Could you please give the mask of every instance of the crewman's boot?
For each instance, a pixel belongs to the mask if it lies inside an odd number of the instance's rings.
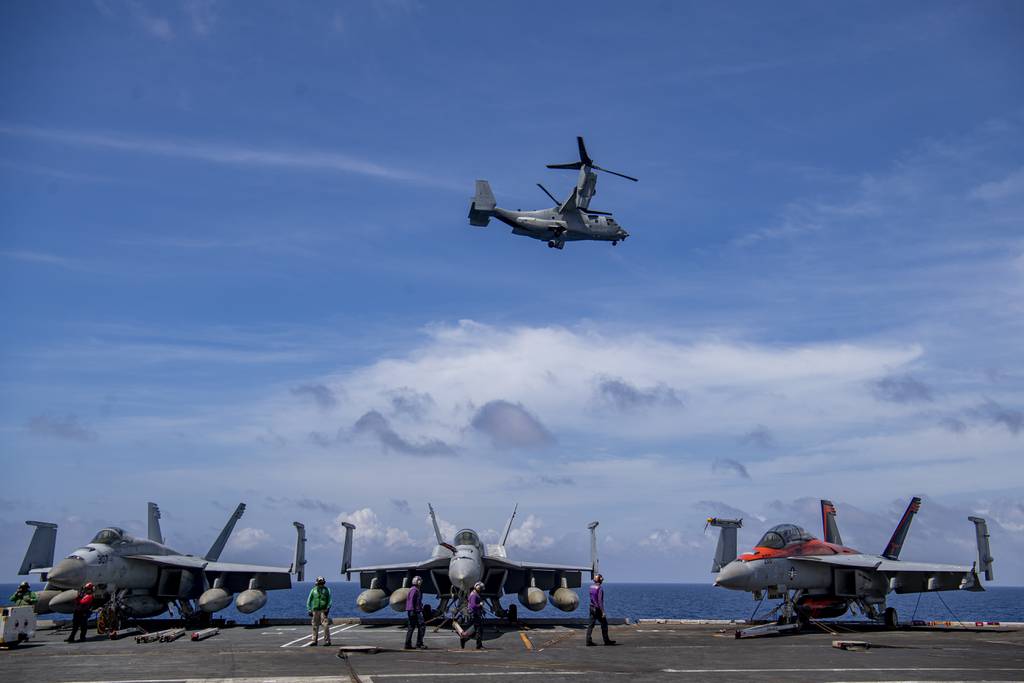
[[[611,639],[604,641],[604,645],[607,646],[613,646],[618,644],[615,640],[609,640]]]
[[[586,646],[590,647],[591,646],[596,646],[596,644],[593,640],[589,640],[589,638],[586,642]]]

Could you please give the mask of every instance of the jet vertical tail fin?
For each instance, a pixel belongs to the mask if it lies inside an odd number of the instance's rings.
[[[994,576],[992,567],[993,561],[990,550],[989,537],[986,519],[979,517],[971,516],[967,518],[975,524],[976,539],[978,554],[978,562],[977,571],[984,573],[986,581],[994,581]]]
[[[164,540],[159,521],[161,517],[160,511],[158,505],[153,502],[149,502],[147,511],[148,521],[148,539],[155,542],[163,544]]]
[[[488,181],[484,180],[477,180],[475,184],[475,194],[471,201],[468,217],[471,225],[479,227],[484,227],[488,225],[491,216],[496,206],[496,201]]]
[[[429,502],[428,504],[428,508],[432,523],[435,535],[438,545],[446,545],[441,533],[436,517],[434,510]]]
[[[597,544],[597,538],[596,529],[599,524],[598,520],[590,523],[587,527],[590,532],[591,550],[591,573],[592,577],[599,573],[599,562]]]
[[[342,574],[346,575],[346,580],[351,580],[351,575],[349,571],[352,564],[353,532],[356,526],[348,522],[342,522],[345,529],[341,570]]]
[[[913,516],[919,511],[921,503],[921,497],[913,497],[902,517],[899,522],[882,554],[886,559],[897,560],[904,544]]]
[[[304,573],[307,562],[305,556],[306,538],[304,525],[299,522],[293,522],[293,525],[296,529],[297,534],[295,550],[295,554],[290,573],[294,573],[298,582],[304,581]]]
[[[742,519],[735,519],[707,518],[707,525],[714,526],[720,528],[712,569],[712,573],[718,572],[726,565],[737,558],[737,529],[742,527]]]
[[[837,514],[836,508],[830,500],[820,500],[823,526],[823,538],[825,542],[837,545],[842,545],[842,541],[836,520]]]
[[[243,516],[246,505],[240,502],[206,555],[205,559],[209,561],[214,562],[218,560],[237,522]]]
[[[49,570],[53,565],[54,553],[57,530],[57,524],[37,521],[26,521],[25,524],[36,527],[18,573],[20,575],[26,575],[38,569]]]
[[[511,530],[512,525],[518,509],[518,504],[515,504],[514,509],[508,521],[504,530],[500,544],[503,548],[506,544]]]

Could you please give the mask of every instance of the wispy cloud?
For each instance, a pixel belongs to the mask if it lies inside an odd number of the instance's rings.
[[[930,386],[908,374],[893,374],[871,381],[869,385],[874,396],[881,401],[899,403],[930,402],[934,400],[933,392]]]
[[[76,416],[68,415],[61,417],[46,415],[39,415],[31,418],[27,426],[30,432],[35,435],[80,442],[88,442],[95,441],[98,437],[97,433],[82,424]]]
[[[295,396],[309,398],[313,400],[321,409],[327,410],[336,406],[338,401],[334,391],[326,385],[321,383],[308,383],[292,388],[291,393]]]
[[[0,257],[31,263],[35,263],[58,266],[68,268],[73,268],[77,267],[76,262],[70,259],[50,253],[25,250],[6,250],[0,252]]]
[[[140,137],[108,133],[93,133],[4,124],[0,124],[0,134],[90,148],[177,158],[242,167],[270,167],[304,171],[323,171],[344,173],[423,186],[463,190],[462,185],[431,176],[382,165],[340,153],[290,149],[268,149],[236,146],[202,141]]]
[[[541,422],[520,404],[502,400],[495,400],[489,402],[480,408],[471,420],[471,427],[489,437],[494,445],[499,448],[533,448],[546,446],[554,443],[554,438]]]
[[[449,455],[455,452],[451,446],[439,439],[429,439],[418,442],[412,442],[396,432],[387,418],[377,411],[371,410],[358,419],[353,428],[353,433],[370,435],[377,439],[385,449],[408,455]]]
[[[745,479],[751,479],[746,466],[734,459],[728,458],[716,458],[712,464],[712,471],[717,474],[722,474],[734,476]]]

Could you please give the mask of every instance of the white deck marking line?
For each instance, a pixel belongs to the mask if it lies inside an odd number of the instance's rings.
[[[308,641],[312,642],[313,636],[310,632],[310,634],[306,636],[302,636],[301,638],[297,638],[282,645],[282,647],[287,647],[296,643],[300,643],[304,640],[308,640]],[[350,624],[345,628],[351,628],[354,626],[358,626],[358,624]],[[342,629],[336,626],[335,629]],[[332,629],[331,633],[333,634],[334,632]]]
[[[955,667],[894,667],[852,668],[790,668],[712,669],[662,669],[661,671],[667,673],[703,673],[707,674],[724,673],[768,673],[813,672],[835,673],[844,672],[883,672],[896,671],[945,672],[964,671],[979,672],[983,671],[994,672],[1019,672],[1021,669],[1011,668],[977,668]]]
[[[529,670],[531,671],[483,672],[412,673],[372,674],[373,680],[389,678],[409,678],[488,677],[531,676],[557,676],[590,675],[594,672],[580,671],[545,671]],[[602,672],[599,676],[617,675]],[[360,678],[367,679],[365,675]]]
[[[334,676],[287,676],[277,677],[273,676],[230,678],[202,678],[138,679],[123,681],[104,680],[90,681],[78,681],[69,683],[339,683],[339,681],[352,681],[348,675]],[[359,676],[365,681],[369,681],[384,678],[423,678],[456,677],[541,676],[574,675],[587,675],[593,672],[577,671],[544,671],[530,670],[530,671],[422,673],[406,673],[376,674]]]
[[[330,634],[333,635],[349,629],[359,625],[358,623],[339,626],[330,628]],[[299,647],[307,647],[312,646],[312,635],[306,637],[310,639],[310,642],[304,644]]]

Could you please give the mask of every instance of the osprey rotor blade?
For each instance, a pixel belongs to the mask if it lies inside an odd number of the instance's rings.
[[[634,182],[638,182],[638,178],[606,169],[597,165],[593,165],[592,168],[607,173],[624,178],[630,180]]]
[[[560,202],[554,197],[552,193],[545,188],[542,184],[538,183],[537,182],[537,186],[553,201],[556,206],[560,206]]]

